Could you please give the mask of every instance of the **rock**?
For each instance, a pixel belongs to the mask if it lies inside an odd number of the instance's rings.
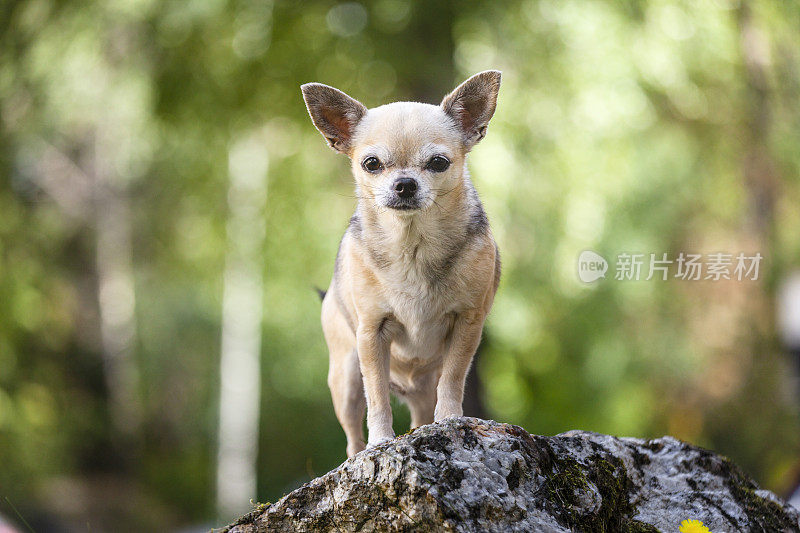
[[[422,427],[357,455],[329,473],[306,484],[272,505],[263,505],[227,528],[230,533],[324,531],[572,532],[677,532],[683,519],[701,520],[712,533],[800,531],[798,511],[767,491],[763,491],[728,459],[669,437],[648,441],[575,431],[551,437],[533,436],[516,426],[472,418],[458,418]]]

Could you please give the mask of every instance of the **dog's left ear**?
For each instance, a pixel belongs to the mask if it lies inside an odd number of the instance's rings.
[[[494,114],[501,80],[501,71],[489,70],[477,74],[469,78],[443,99],[441,107],[449,116],[453,118],[463,133],[464,141],[467,147],[471,148],[485,136],[488,123]]]
[[[368,110],[364,105],[338,89],[319,83],[309,83],[301,86],[302,94],[313,123],[326,139],[331,148],[341,153],[350,154],[352,137],[356,127]]]

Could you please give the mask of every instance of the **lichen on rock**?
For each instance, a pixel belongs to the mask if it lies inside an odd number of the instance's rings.
[[[320,531],[353,532],[357,531],[552,532],[675,532],[684,519],[699,519],[714,533],[748,531],[769,532],[800,531],[800,514],[773,494],[761,489],[728,459],[669,437],[648,441],[575,431],[551,437],[533,436],[517,426],[463,417],[425,426],[348,459],[340,467],[300,487],[274,504],[254,510],[226,529],[229,533]]]

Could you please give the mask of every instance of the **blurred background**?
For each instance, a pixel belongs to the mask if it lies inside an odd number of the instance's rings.
[[[485,203],[504,260],[503,278],[470,381],[467,413],[521,425],[531,433],[554,434],[576,428],[646,438],[669,434],[728,455],[766,487],[788,497],[800,476],[800,407],[797,382],[800,246],[800,7],[797,1],[722,0],[434,2],[268,2],[261,0],[9,0],[0,7],[0,513],[19,530],[52,531],[208,530],[251,508],[249,500],[271,501],[344,461],[345,438],[335,418],[326,385],[327,355],[319,323],[320,304],[312,286],[327,287],[339,238],[355,205],[347,160],[328,149],[306,114],[298,86],[311,80],[337,86],[371,107],[399,99],[436,103],[459,82],[477,71],[496,67],[504,72],[498,107],[487,137],[469,158],[474,181]],[[762,253],[758,281],[615,281],[611,275],[588,286],[576,278],[577,255],[588,248],[612,260],[620,253]],[[408,413],[396,405],[396,430],[407,430]]]

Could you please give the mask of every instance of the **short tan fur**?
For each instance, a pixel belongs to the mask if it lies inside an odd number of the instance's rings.
[[[302,85],[302,93],[313,122],[333,149],[350,156],[359,205],[340,243],[333,278],[322,302],[322,326],[330,354],[328,381],[337,418],[346,433],[348,457],[364,449],[363,418],[367,411],[368,447],[393,438],[390,392],[402,398],[410,408],[413,427],[461,415],[465,381],[498,285],[500,273],[499,254],[484,211],[466,168],[467,154],[484,135],[496,105],[501,76],[499,71],[485,71],[473,76],[447,95],[439,106],[409,102],[398,102],[370,109],[335,88],[315,83]]]

